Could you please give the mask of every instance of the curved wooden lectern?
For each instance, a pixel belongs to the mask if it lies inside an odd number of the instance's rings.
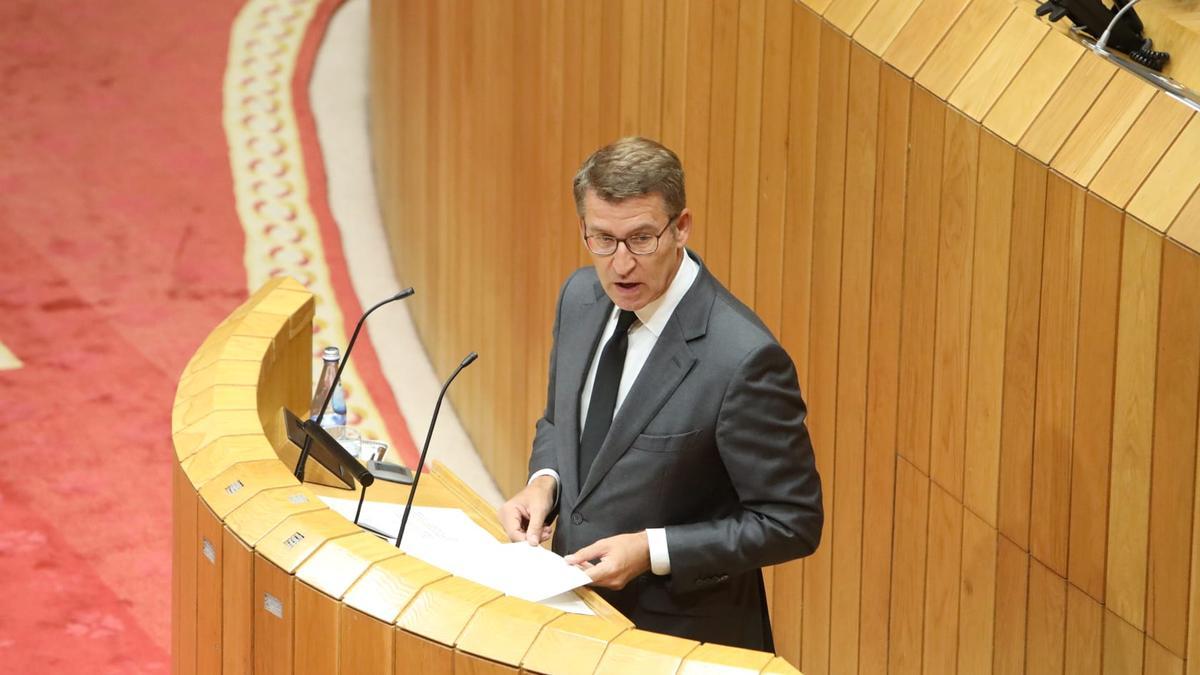
[[[500,594],[406,555],[325,507],[317,495],[354,496],[349,491],[296,482],[291,469],[298,453],[286,440],[280,408],[306,411],[311,389],[313,296],[295,281],[281,277],[265,285],[212,332],[183,370],[172,412],[173,437],[179,464],[174,474],[173,663],[175,673],[296,673],[361,675],[401,673],[672,673],[795,673],[787,662],[770,654],[706,644],[637,630],[589,589],[579,594],[598,616],[572,615]],[[494,534],[502,534],[489,506],[446,469],[436,465],[421,487],[420,504],[459,507]],[[376,484],[371,498],[398,500],[406,495],[406,487]],[[314,462],[310,477],[325,482]]]

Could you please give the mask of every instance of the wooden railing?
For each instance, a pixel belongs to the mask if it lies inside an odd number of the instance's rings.
[[[274,279],[229,316],[198,349],[180,379],[171,420],[179,466],[173,473],[174,519],[172,618],[173,673],[372,675],[408,673],[620,673],[797,672],[774,655],[712,645],[639,631],[588,588],[577,592],[597,615],[576,615],[509,597],[408,556],[327,508],[318,495],[353,497],[356,493],[295,480],[292,471],[298,452],[279,432],[282,406],[303,415],[311,395],[313,295],[291,279]],[[445,468],[438,465],[422,480],[417,504],[460,508],[496,537],[503,537],[492,508]],[[407,488],[378,482],[371,490],[371,500],[404,502]]]

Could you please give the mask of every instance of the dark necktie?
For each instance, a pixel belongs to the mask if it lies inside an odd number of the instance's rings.
[[[615,411],[616,401],[626,355],[628,341],[627,337],[628,331],[636,317],[635,312],[620,310],[614,333],[604,347],[598,366],[591,394],[588,413],[580,443],[579,472],[579,484],[583,484],[594,461],[609,431]]]

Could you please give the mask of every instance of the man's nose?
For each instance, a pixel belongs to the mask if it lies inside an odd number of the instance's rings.
[[[629,251],[626,242],[618,242],[617,249],[613,255],[613,268],[618,274],[623,276],[632,272],[636,264],[635,256]]]

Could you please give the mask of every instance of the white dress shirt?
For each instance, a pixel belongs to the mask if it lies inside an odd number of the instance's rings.
[[[638,320],[629,330],[626,356],[617,394],[614,416],[620,408],[671,316],[700,273],[699,265],[685,253],[670,285],[662,295],[635,312]],[[597,369],[603,348],[615,331],[619,308],[614,306],[600,339],[585,380],[580,402],[580,430],[584,428]],[[647,528],[652,573],[659,575],[670,574],[670,564],[664,528]],[[542,475],[552,475],[556,482],[556,502],[559,476],[553,469],[542,469],[531,475],[530,482]]]

